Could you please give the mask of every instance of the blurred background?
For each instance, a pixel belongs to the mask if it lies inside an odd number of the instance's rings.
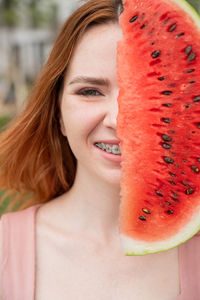
[[[60,28],[64,21],[76,8],[82,4],[81,1],[75,0],[0,0],[0,130],[14,115],[19,113],[23,106],[29,90],[32,84],[47,58],[51,49],[53,43]]]
[[[84,2],[84,0],[0,0],[0,133],[9,121],[22,110],[26,102],[27,95],[35,79],[46,61],[58,32],[63,23],[70,14]],[[189,3],[200,13],[200,0],[188,0]],[[4,205],[0,209],[0,216],[6,211],[9,201],[5,201]],[[0,197],[4,192],[0,190]]]

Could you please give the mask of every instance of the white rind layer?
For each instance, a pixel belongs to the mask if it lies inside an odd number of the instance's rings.
[[[171,249],[183,243],[189,239],[194,235],[200,230],[200,207],[199,207],[195,216],[192,216],[192,220],[182,229],[175,235],[168,239],[163,240],[156,242],[146,242],[139,240],[133,239],[129,237],[122,234],[120,234],[121,244],[122,244],[123,252],[128,256],[144,255],[146,254],[155,253]]]
[[[191,16],[195,23],[199,28],[200,30],[200,17],[197,12],[187,1],[183,0],[169,0],[166,2],[170,1],[177,4],[177,5],[181,8],[190,16]]]

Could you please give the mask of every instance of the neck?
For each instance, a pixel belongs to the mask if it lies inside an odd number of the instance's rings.
[[[75,230],[81,231],[87,234],[99,239],[107,240],[113,239],[114,236],[118,235],[119,231],[118,225],[119,221],[120,188],[119,184],[117,185],[111,184],[108,182],[102,180],[102,178],[98,178],[94,175],[79,167],[77,171],[75,182],[69,192],[65,194],[65,205],[69,207],[68,211],[70,212],[71,218],[69,217],[73,225]]]

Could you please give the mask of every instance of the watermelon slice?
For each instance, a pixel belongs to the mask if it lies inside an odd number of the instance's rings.
[[[118,98],[119,110],[117,121],[117,134],[119,138],[122,157],[121,203],[120,208],[120,234],[123,250],[126,255],[142,255],[167,250],[173,248],[189,239],[200,230],[200,20],[198,14],[183,0],[125,0],[124,5],[124,10],[120,17],[120,23],[123,33],[123,37],[118,46],[118,55],[117,62],[120,93]]]

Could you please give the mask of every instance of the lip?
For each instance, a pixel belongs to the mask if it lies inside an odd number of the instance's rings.
[[[118,140],[98,140],[100,141],[96,141],[94,144],[98,143],[111,144],[120,144],[120,141]]]
[[[122,160],[121,155],[115,155],[111,153],[105,152],[107,151],[102,150],[96,146],[94,145],[95,148],[98,153],[101,154],[103,158],[116,163],[120,163]]]

